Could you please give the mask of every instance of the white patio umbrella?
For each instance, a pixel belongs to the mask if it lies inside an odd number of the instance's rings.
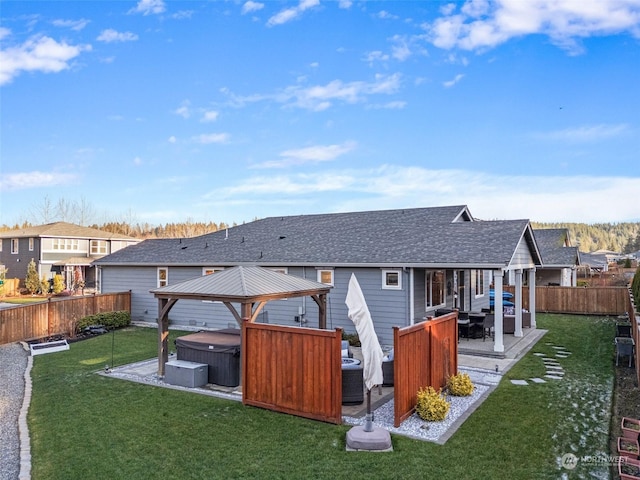
[[[371,406],[370,401],[371,389],[376,385],[382,384],[383,380],[382,362],[383,360],[383,352],[376,335],[372,319],[363,294],[356,277],[352,272],[349,284],[345,302],[348,308],[348,316],[355,326],[361,343],[363,360],[363,370],[364,382],[367,389],[367,423],[365,427],[365,431],[371,431],[372,427]]]

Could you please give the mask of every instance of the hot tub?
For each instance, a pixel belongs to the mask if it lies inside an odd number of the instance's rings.
[[[240,358],[241,336],[239,329],[225,329],[223,330],[200,332],[183,336],[176,339],[175,343],[177,350],[177,359],[204,364],[208,364],[208,383],[224,386],[238,387],[240,380]]]

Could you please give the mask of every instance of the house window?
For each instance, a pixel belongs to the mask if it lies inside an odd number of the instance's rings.
[[[34,250],[34,238],[29,238],[28,248],[30,252]]]
[[[425,295],[427,308],[432,308],[445,304],[444,287],[445,272],[441,270],[436,271],[428,271],[426,274],[426,290]]]
[[[158,288],[163,287],[168,285],[168,268],[164,267],[159,267],[157,270],[157,284]]]
[[[79,251],[79,239],[73,239],[53,238],[53,249],[63,251]]]
[[[107,241],[101,240],[91,240],[90,243],[90,253],[93,255],[106,255],[108,252],[108,246]]]
[[[485,292],[484,281],[484,271],[482,270],[475,270],[475,296],[477,297],[484,296]]]
[[[330,269],[321,269],[317,270],[317,281],[321,283],[333,286],[334,284],[334,271]]]
[[[4,240],[0,239],[0,252],[2,252],[2,250],[3,246],[2,248],[3,241]]]
[[[18,254],[19,252],[19,239],[11,239],[11,253],[14,254]]]
[[[202,275],[204,276],[216,273],[221,271],[225,269],[224,268],[216,267],[203,267]]]
[[[382,289],[401,290],[402,288],[402,278],[400,270],[382,270]]]
[[[285,274],[288,274],[288,268],[284,267],[274,267],[276,268],[271,268],[271,270],[277,272]]]

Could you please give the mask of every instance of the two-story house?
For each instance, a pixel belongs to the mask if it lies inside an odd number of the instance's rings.
[[[7,278],[19,278],[22,286],[26,277],[28,264],[33,258],[40,278],[52,279],[55,274],[62,274],[68,289],[73,284],[74,276],[81,276],[87,289],[95,287],[96,279],[96,269],[91,265],[92,261],[115,252],[126,247],[140,242],[140,240],[121,234],[117,234],[64,222],[56,222],[37,226],[0,232],[0,263],[4,268]]]

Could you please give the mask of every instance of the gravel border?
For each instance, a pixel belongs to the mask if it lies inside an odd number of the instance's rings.
[[[30,399],[30,372],[28,366],[30,357],[21,344],[15,343],[0,346],[0,466],[0,480],[14,480],[20,478],[30,478],[30,455],[22,462],[21,455],[25,449],[20,447],[26,445],[30,449],[28,431],[25,432],[26,424],[26,413]],[[25,380],[28,376],[29,396],[25,395]],[[24,411],[24,425],[19,427],[23,409]],[[26,434],[26,441],[23,440]],[[28,464],[23,466],[23,462]]]
[[[394,427],[394,401],[391,400],[373,411],[373,426],[385,429],[391,433],[405,436],[419,440],[444,444],[496,387],[498,383],[483,384],[474,379],[474,390],[471,396],[466,397],[446,396],[450,404],[450,409],[445,419],[440,422],[428,422],[422,419],[415,413],[401,423],[399,427]],[[343,423],[356,426],[364,425],[366,417],[343,417]],[[473,372],[491,374],[488,370],[475,369]],[[459,368],[460,372],[465,373],[465,369]],[[494,375],[489,375],[493,377],[501,377]]]

